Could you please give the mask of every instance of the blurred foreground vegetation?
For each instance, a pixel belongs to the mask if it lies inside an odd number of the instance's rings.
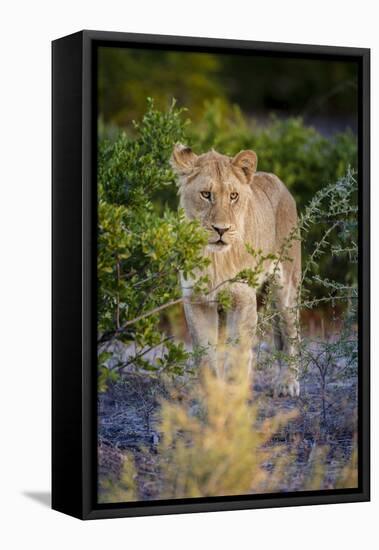
[[[99,453],[100,470],[98,502],[108,503],[167,499],[223,496],[350,488],[357,487],[358,481],[356,437],[354,432],[355,420],[350,409],[342,408],[331,426],[335,433],[317,427],[317,403],[307,400],[291,406],[287,403],[274,403],[267,407],[270,398],[261,399],[252,391],[247,377],[237,369],[228,379],[220,379],[209,371],[202,372],[195,383],[189,385],[174,383],[166,385],[166,397],[160,397],[157,419],[147,433],[153,436],[147,440],[140,437],[136,442],[118,437],[116,448],[112,446],[105,429],[101,430]],[[124,409],[122,400],[121,405],[108,420],[112,425],[113,433],[121,428],[117,422]],[[142,419],[144,409],[149,407],[149,390],[136,408]],[[128,391],[124,397],[130,402],[132,395]],[[122,422],[132,418],[125,413]],[[101,422],[108,417],[100,414]],[[311,414],[306,410],[310,403]],[[138,387],[138,382],[134,380],[134,387]]]

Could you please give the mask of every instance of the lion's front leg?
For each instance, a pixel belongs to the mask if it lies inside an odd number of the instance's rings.
[[[185,303],[184,307],[186,319],[194,348],[200,348],[200,355],[199,366],[210,366],[217,373],[217,355],[216,351],[218,335],[218,318],[217,305],[205,303],[199,304]]]
[[[224,342],[224,367],[226,371],[230,371],[235,367],[241,367],[247,376],[251,377],[255,361],[254,349],[257,321],[257,311],[256,292],[245,287],[242,292],[236,294],[233,308],[226,313],[226,322]]]

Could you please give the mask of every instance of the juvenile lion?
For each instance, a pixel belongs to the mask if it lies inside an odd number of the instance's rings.
[[[185,304],[185,313],[193,344],[207,349],[207,355],[203,360],[219,372],[223,371],[226,360],[225,351],[231,344],[240,359],[247,361],[247,369],[251,369],[253,361],[253,350],[257,319],[256,290],[243,283],[221,284],[236,276],[241,270],[254,267],[254,258],[246,249],[245,243],[265,254],[275,254],[279,256],[286,238],[297,223],[297,214],[295,201],[286,187],[275,175],[263,172],[256,172],[257,156],[253,151],[242,151],[233,158],[220,154],[214,150],[198,156],[188,146],[176,145],[173,151],[171,163],[178,177],[180,204],[189,219],[199,219],[209,233],[209,241],[203,253],[211,260],[206,272],[210,280],[210,290],[215,290],[191,302],[193,281],[182,281],[183,295],[188,298]],[[299,240],[293,240],[285,254],[286,259],[280,262],[267,260],[259,283],[263,284],[268,277],[275,277],[277,283],[273,285],[276,306],[280,312],[282,320],[279,337],[275,338],[277,346],[283,341],[286,354],[296,358],[298,338],[296,301],[301,275],[301,249]],[[289,361],[290,365],[282,365],[274,390],[276,395],[299,396],[296,361]],[[225,320],[222,324],[217,302],[217,293],[226,286],[231,290],[232,306],[225,314]]]

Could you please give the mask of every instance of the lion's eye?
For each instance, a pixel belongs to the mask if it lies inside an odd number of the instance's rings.
[[[230,199],[233,201],[235,201],[238,197],[238,193],[236,192],[232,192],[230,195]]]
[[[211,198],[211,192],[207,191],[203,191],[200,193],[203,198],[207,200],[210,200]]]

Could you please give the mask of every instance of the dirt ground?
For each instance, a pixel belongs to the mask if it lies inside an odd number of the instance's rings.
[[[262,369],[256,370],[251,398],[258,404],[260,419],[268,418],[279,412],[297,411],[297,416],[272,438],[270,445],[282,445],[296,456],[280,490],[287,492],[304,490],[309,477],[315,450],[321,446],[328,449],[325,464],[324,489],[334,489],[337,479],[350,457],[357,427],[356,409],[357,401],[357,374],[352,372],[341,379],[335,371],[325,375],[324,384],[317,365],[311,365],[300,375],[301,393],[300,398],[273,398],[271,390],[274,372]],[[156,378],[140,374],[128,373],[121,382],[115,384],[105,393],[99,395],[98,410],[98,473],[100,479],[118,478],[125,451],[133,453],[137,469],[138,500],[156,499],[162,486],[159,476],[157,455],[160,436],[157,426],[159,419],[159,400],[168,396],[164,383]]]

